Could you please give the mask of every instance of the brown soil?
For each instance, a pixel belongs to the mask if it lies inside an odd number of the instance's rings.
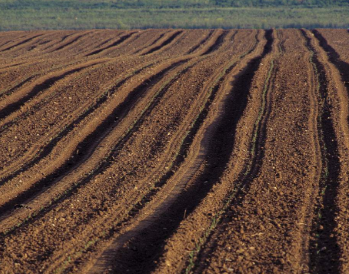
[[[316,273],[347,273],[349,269],[349,210],[349,161],[348,93],[349,89],[349,33],[345,30],[134,30],[130,31],[91,30],[83,31],[0,32],[0,273]]]

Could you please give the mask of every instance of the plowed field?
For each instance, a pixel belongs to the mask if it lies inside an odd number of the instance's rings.
[[[291,30],[148,30],[116,31],[112,30],[9,32],[0,33],[0,273],[349,273],[349,34],[347,30]]]

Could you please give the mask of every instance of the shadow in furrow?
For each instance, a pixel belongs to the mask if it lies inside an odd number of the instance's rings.
[[[142,56],[150,54],[155,52],[159,50],[172,42],[176,37],[180,35],[183,31],[179,31],[177,32],[172,35],[161,44],[162,45],[157,46],[142,54]]]
[[[66,44],[63,45],[53,50],[52,52],[55,52],[63,49],[78,41],[78,40],[87,35],[88,34],[85,34],[81,35],[77,37],[71,41]]]
[[[266,138],[267,124],[271,111],[267,104],[268,96],[268,91],[275,75],[275,68],[272,60],[272,65],[270,71],[270,76],[266,79],[265,86],[265,93],[262,94],[265,106],[262,102],[260,121],[259,119],[257,119],[253,131],[256,137],[255,140],[250,143],[249,148],[250,156],[249,154],[250,162],[246,163],[237,180],[234,183],[235,192],[227,194],[226,199],[228,203],[226,208],[232,208],[229,211],[225,209],[218,223],[224,226],[224,224],[229,223],[235,217],[236,213],[233,208],[242,203],[250,188],[252,180],[257,177],[261,167],[264,156],[264,150]],[[218,246],[214,239],[210,247],[206,246],[205,249],[201,249],[197,255],[197,262],[203,262],[205,258],[209,257],[214,250]],[[254,60],[258,60],[257,67],[265,55],[270,53],[272,49],[273,38],[272,37],[272,31],[268,30],[266,35],[268,42],[265,48],[263,55]],[[192,270],[195,273],[201,273],[203,265],[195,264]],[[248,90],[245,92],[248,93],[253,79],[253,74],[252,76],[244,79],[249,85]],[[212,241],[213,232],[207,238],[206,243]],[[224,228],[220,227],[218,232],[224,230]]]
[[[186,54],[187,55],[188,55],[194,52],[200,47],[206,43],[212,36],[214,32],[214,30],[211,30],[209,34],[202,40],[196,45],[189,50]]]
[[[23,86],[27,83],[34,79],[37,75],[33,75],[35,76],[30,76],[23,80],[23,81],[19,83],[15,86],[2,93],[0,93],[0,100],[1,98],[2,97],[7,96],[11,94],[15,91],[22,87]]]
[[[319,104],[318,131],[321,148],[321,154],[323,165],[319,186],[319,192],[318,211],[313,222],[313,226],[312,230],[315,238],[310,241],[310,268],[312,273],[339,273],[340,254],[341,254],[337,241],[335,230],[337,224],[335,218],[335,214],[338,210],[335,200],[338,195],[339,179],[340,166],[337,140],[334,129],[331,113],[331,104],[329,101],[327,91],[327,81],[325,72],[325,68],[318,58],[315,50],[311,43],[311,38],[309,38],[304,30],[301,30],[307,42],[308,49],[313,52],[312,61],[316,67],[315,75],[317,75],[319,83],[319,101],[323,101],[323,105]]]
[[[51,87],[53,84],[67,76],[80,71],[88,67],[84,66],[67,72],[61,75],[53,77],[44,81],[43,83],[37,85],[28,93],[20,99],[18,101],[8,104],[7,106],[0,110],[0,119],[2,119],[19,109],[22,106],[28,101],[42,91],[47,89]],[[2,130],[1,131],[5,128],[6,128],[6,124],[2,126]],[[30,78],[25,81],[26,83]],[[20,86],[24,84],[22,83],[21,82]]]
[[[148,46],[145,47],[146,48],[147,48],[151,47],[164,37],[168,32],[166,32],[162,34],[157,38]],[[142,51],[144,50],[144,47],[139,48],[141,49],[136,50],[133,54],[137,54]]]
[[[61,39],[61,41],[54,43],[43,49],[46,50],[47,50],[55,46],[57,46],[57,44],[61,44],[62,43],[68,38],[74,35],[74,33],[66,35],[64,35]],[[48,42],[53,42],[53,40],[52,40]]]
[[[228,35],[229,31],[225,30],[217,39],[214,44],[203,53],[202,52],[201,56],[207,55],[215,51],[223,44],[224,40],[224,38]]]
[[[12,42],[12,40],[8,41],[6,41],[6,42],[0,45],[0,48]]]
[[[34,39],[38,37],[43,36],[43,34],[39,34],[41,35],[37,35],[33,37],[26,39],[23,41],[17,44],[11,46],[0,51],[0,52],[4,52],[12,49],[19,46],[24,44],[28,42],[33,40]]]
[[[2,70],[11,68],[11,69],[18,66],[25,64],[26,64],[26,62],[22,62],[20,63],[12,64],[7,66],[1,67],[0,68]]]
[[[327,53],[330,61],[336,66],[340,73],[343,82],[344,82],[345,86],[349,93],[349,63],[347,63],[341,60],[339,55],[334,48],[330,46],[327,42],[327,41],[319,31],[313,29],[313,33],[320,43],[320,45]]]
[[[66,161],[63,165],[59,167],[52,173],[36,183],[30,188],[0,207],[0,216],[4,214],[9,210],[13,209],[15,205],[23,203],[42,191],[43,187],[49,187],[85,162],[90,157],[94,150],[108,134],[111,131],[117,126],[122,119],[131,109],[135,104],[146,92],[150,88],[162,80],[165,74],[176,67],[188,61],[188,59],[186,59],[173,64],[156,74],[152,76],[137,87],[133,91],[129,93],[125,100],[115,108],[111,114],[89,135],[82,141],[78,145],[73,156]],[[130,76],[122,81],[109,92],[107,97],[103,97],[98,101],[97,105],[75,121],[65,130],[61,134],[51,141],[51,143],[42,151],[41,156],[28,165],[25,169],[27,169],[32,166],[43,157],[49,154],[58,141],[65,135],[80,121],[96,109],[127,80],[132,76]],[[96,172],[106,168],[108,162],[99,168]],[[95,172],[83,180],[87,182],[95,173]],[[123,140],[115,146],[118,148],[125,140]],[[1,184],[5,183],[6,181],[2,179]],[[116,152],[114,148],[111,152]],[[15,177],[11,174],[11,178]],[[112,154],[108,159],[113,156]],[[24,172],[22,170],[18,172]]]
[[[272,43],[272,30],[266,32],[267,43],[261,56],[255,58],[250,61],[243,73],[236,80],[224,107],[224,111],[219,122],[215,127],[216,129],[210,139],[215,141],[210,142],[205,159],[206,164],[204,170],[195,183],[179,194],[170,205],[166,205],[166,212],[154,217],[145,228],[121,247],[114,255],[114,262],[113,271],[116,273],[150,273],[156,268],[156,264],[164,250],[165,241],[174,233],[183,220],[183,216],[187,216],[194,211],[196,207],[207,195],[211,189],[218,181],[225,169],[234,147],[236,126],[242,115],[247,103],[247,100],[253,77],[259,66],[260,62],[265,55],[270,52]],[[191,134],[186,141],[185,146],[189,146],[193,138],[206,116],[205,110],[201,115],[193,129]],[[220,86],[216,86],[213,90],[217,90]]]
[[[121,37],[115,42],[110,45],[107,46],[101,49],[96,50],[86,55],[87,57],[90,56],[95,55],[101,52],[111,48],[119,45],[129,38],[135,34],[134,32],[129,34],[128,34]]]
[[[97,109],[119,88],[128,80],[134,75],[130,75],[122,80],[109,91],[105,93],[99,98],[95,104],[76,119],[72,122],[62,131],[48,143],[42,151],[36,156],[34,160],[31,161],[22,168],[15,172],[0,180],[0,186],[4,184],[8,181],[14,178],[18,175],[28,170],[36,164],[43,158],[50,154],[59,141],[69,133],[78,124],[83,120],[89,115]],[[137,74],[151,65],[149,65],[135,72]]]

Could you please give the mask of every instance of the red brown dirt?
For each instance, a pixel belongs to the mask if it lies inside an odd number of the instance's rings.
[[[349,33],[345,30],[134,30],[128,31],[91,30],[87,31],[48,31],[0,33],[0,246],[1,273],[300,273],[345,273],[349,270],[348,236],[348,188],[349,168],[348,87]]]

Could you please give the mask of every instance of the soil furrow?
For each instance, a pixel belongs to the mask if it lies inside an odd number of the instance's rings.
[[[17,47],[22,45],[33,40],[38,37],[42,36],[44,34],[39,34],[24,40],[16,44],[1,50],[0,49],[0,53],[2,53],[10,50]]]
[[[90,56],[98,54],[104,51],[112,48],[118,46],[128,39],[133,36],[136,32],[132,32],[130,33],[120,37],[117,41],[105,47],[94,51],[86,55],[87,57]]]
[[[56,142],[52,140],[59,140],[65,136],[61,134],[62,132],[68,133],[67,128],[72,128],[76,127],[76,122],[75,124],[73,120],[61,130],[57,129],[56,133],[52,132],[46,139],[50,137],[50,142],[47,143],[51,150],[54,146],[49,145]],[[112,89],[108,91],[101,95],[103,99],[99,98],[95,98],[95,104],[97,101],[97,104],[104,102],[104,99],[109,98],[118,89],[114,88],[110,88]],[[24,118],[30,114],[35,110],[42,108],[44,106],[42,102],[40,102],[33,107],[30,107],[30,112],[25,112],[17,118]],[[48,151],[40,145],[40,147],[33,146],[33,149],[37,149],[38,153],[35,152],[35,156],[34,163],[36,163],[39,158],[37,154],[41,155],[43,152],[42,148],[46,151]],[[119,83],[121,81],[121,86],[127,80],[132,76],[136,74],[144,69],[150,65],[148,65],[145,67],[141,66],[142,69],[132,72],[126,80],[124,81],[118,80]],[[84,119],[85,116],[89,114],[91,110],[97,109],[93,106],[90,106],[85,112],[81,114],[80,118]],[[21,170],[25,170],[28,169],[24,166],[23,168],[23,158],[20,163],[21,167],[15,174],[18,174],[22,172]],[[9,166],[7,169],[9,172],[12,168]],[[13,174],[6,178],[13,178]],[[8,123],[13,123],[17,121],[13,120]],[[82,121],[78,117],[76,121]],[[2,182],[6,182],[6,179],[3,179]],[[48,98],[50,102],[53,98]],[[60,135],[59,139],[55,138]],[[84,76],[82,75],[80,78]],[[55,93],[51,93],[51,95],[53,94]],[[31,164],[28,165],[32,166]],[[93,69],[96,70],[98,69]],[[29,160],[31,159],[26,159]]]
[[[68,59],[63,59],[57,62],[53,65],[50,61],[44,61],[32,60],[28,58],[31,61],[23,63],[17,67],[14,67],[6,71],[2,80],[4,87],[0,94],[0,98],[3,99],[3,97],[11,95],[15,91],[23,86],[24,84],[28,83],[35,84],[30,82],[34,79],[40,77],[44,77],[52,73],[56,73],[60,71],[66,71],[70,67],[80,67],[86,64],[97,63],[101,60],[108,61],[108,59],[104,58],[96,59],[88,61],[81,62],[81,60]],[[7,76],[13,73],[15,77],[9,77],[9,79],[3,79]],[[39,78],[38,81],[43,78]],[[5,87],[7,83],[7,89]],[[20,76],[17,75],[20,74]]]
[[[49,36],[49,34],[45,32],[44,33],[37,31],[36,34],[39,34],[33,39],[16,47],[12,50],[11,51],[11,55],[15,56],[19,56],[22,52],[28,53],[36,48],[40,44],[42,40]],[[41,33],[43,34],[40,34]]]
[[[252,130],[245,133],[251,141],[242,141],[245,146],[247,142],[248,153],[243,149],[243,154],[247,155],[245,167],[236,170],[235,165],[239,165],[240,158],[238,152],[239,148],[234,152],[231,167],[226,170],[221,188],[226,189],[223,213],[219,208],[212,212],[212,222],[208,224],[208,232],[213,231],[197,262],[196,253],[200,250],[200,246],[208,235],[207,231],[202,231],[202,239],[196,239],[197,245],[189,259],[189,271],[191,266],[196,265],[195,273],[217,273],[221,272],[252,273],[293,273],[298,271],[299,258],[298,251],[294,249],[300,240],[297,236],[298,228],[294,219],[294,209],[302,216],[301,210],[297,207],[303,206],[303,199],[297,206],[293,205],[289,209],[286,205],[300,200],[305,190],[310,191],[306,186],[300,193],[300,198],[295,195],[300,187],[288,182],[292,181],[293,172],[286,173],[287,169],[295,163],[293,159],[287,159],[288,155],[294,155],[291,148],[296,148],[295,141],[308,146],[312,136],[299,138],[305,132],[296,128],[303,124],[308,126],[308,116],[302,117],[303,112],[309,111],[308,97],[307,90],[308,85],[303,83],[308,75],[304,75],[299,80],[301,92],[295,95],[288,85],[293,82],[287,75],[288,69],[286,64],[290,64],[295,58],[307,62],[306,50],[301,51],[294,47],[293,41],[297,40],[292,31],[286,31],[284,38],[292,38],[291,43],[285,43],[286,53],[277,54],[279,43],[276,36],[271,54],[261,61],[259,72],[256,77],[264,76],[265,88],[250,104],[259,105],[260,112],[253,121],[248,124],[256,124]],[[219,188],[207,199],[207,203],[215,204]],[[199,211],[191,217],[192,221],[206,219]],[[300,61],[298,67],[294,67],[296,73],[304,72],[304,64]],[[241,125],[241,130],[245,131],[245,126],[250,116],[245,116],[246,121]],[[248,184],[241,191],[241,184],[244,179]],[[294,169],[294,175],[299,172],[301,176],[308,176]],[[292,140],[289,144],[282,146],[285,140]],[[293,129],[289,129],[290,125],[298,125]],[[258,87],[254,86],[250,92],[255,91]],[[286,122],[285,117],[291,116],[290,120]],[[314,166],[310,160],[307,165]],[[299,53],[295,56],[292,50]],[[290,252],[291,259],[286,255]],[[302,108],[298,109],[301,101]],[[263,116],[263,107],[266,111]],[[256,102],[257,97],[261,103]],[[263,82],[258,79],[257,83]]]
[[[223,216],[227,214],[228,207],[230,207],[234,204],[238,204],[242,202],[244,198],[244,194],[248,192],[253,179],[257,176],[260,170],[264,155],[264,150],[267,122],[271,111],[270,100],[271,84],[275,75],[274,59],[271,59],[269,72],[265,81],[261,101],[261,107],[257,118],[254,124],[253,135],[249,149],[249,159],[246,163],[234,185],[234,191],[226,196],[224,208],[220,212],[215,215],[209,230],[205,233],[205,237],[196,248],[185,271],[187,273],[192,272],[200,273],[202,265],[195,264],[194,259],[194,254],[197,261],[201,261],[208,257],[212,247],[207,250],[200,252],[204,247],[211,239],[213,231],[219,223]],[[266,33],[267,42],[263,54],[252,61],[256,62],[253,64],[254,72],[247,77],[251,77],[246,81],[251,83],[255,73],[266,55],[272,52],[274,40],[272,37],[272,32],[270,31]],[[247,86],[244,93],[249,94],[251,86]],[[218,228],[215,233],[220,233]],[[216,181],[219,181],[219,177],[217,177]],[[231,150],[229,157],[232,153]]]
[[[0,98],[4,96],[7,96],[13,93],[14,91],[19,89],[27,83],[28,83],[35,78],[36,75],[31,75],[33,76],[30,76],[26,78],[22,81],[14,86],[7,90],[5,90],[1,93],[0,94]]]
[[[24,172],[25,171],[29,168],[33,166],[33,164],[36,164],[42,157],[40,156],[45,155],[46,155],[55,147],[52,144],[56,143],[62,136],[61,134],[58,134],[59,137],[57,138],[53,136],[51,139],[51,142],[49,143],[47,148],[41,149],[39,150],[39,154],[35,155],[35,159],[30,162],[29,162],[28,166],[23,166],[21,163],[21,168],[19,169],[15,172],[4,179],[2,181],[3,183],[9,180],[14,178],[17,175]],[[73,123],[72,122],[68,128],[70,128],[75,124]],[[63,132],[68,132],[67,130],[63,130]]]
[[[5,177],[0,180],[0,185],[1,185],[12,179],[18,175],[28,170],[36,164],[40,162],[40,160],[50,154],[59,141],[71,131],[73,130],[73,128],[93,112],[97,110],[100,106],[106,102],[110,96],[111,96],[123,85],[134,75],[139,73],[143,70],[149,67],[151,65],[148,65],[136,71],[132,74],[126,77],[120,81],[109,90],[96,100],[96,103],[85,111],[78,117],[72,122],[63,130],[53,138],[51,140],[37,155],[36,157],[18,170]],[[148,80],[147,82],[152,80]]]
[[[320,43],[320,46],[328,53],[329,59],[337,68],[340,72],[342,80],[345,85],[345,86],[349,93],[349,63],[345,62],[346,61],[341,60],[340,56],[333,47],[330,46],[324,37],[318,30],[313,30],[313,33]]]
[[[47,46],[47,47],[44,48],[44,50],[48,50],[52,48],[53,47],[58,46],[56,45],[64,42],[64,41],[75,34],[75,32],[68,34],[62,36],[62,37],[59,42],[53,41],[52,40],[52,44]],[[50,52],[52,52],[51,50]]]
[[[49,202],[50,208],[54,205],[59,202],[61,198],[66,198],[66,197],[70,195],[73,190],[84,185],[86,183],[87,183],[97,174],[102,172],[109,167],[110,163],[109,162],[114,158],[114,154],[119,151],[118,147],[122,146],[125,142],[128,136],[136,129],[137,123],[139,124],[141,120],[137,120],[139,121],[135,123],[129,128],[127,134],[124,134],[120,140],[117,143],[114,148],[107,151],[107,155],[99,156],[104,159],[102,159],[93,170],[84,174],[82,179],[80,178],[78,182],[74,183],[73,186],[68,187],[68,189],[63,193],[55,194],[56,197],[52,203],[52,196]],[[158,102],[161,94],[161,97],[166,90],[160,90],[158,95],[155,97],[155,101],[148,105],[148,113],[151,108]],[[92,147],[85,154],[85,158],[92,154]],[[146,112],[144,111],[140,119],[145,117]],[[62,176],[58,177],[57,176],[55,181],[58,181]],[[74,154],[80,154],[78,149]],[[118,117],[121,122],[122,117]],[[43,207],[39,210],[41,211],[44,209]],[[30,217],[26,219],[30,221]],[[42,179],[47,181],[47,178]],[[99,139],[103,139],[101,136]],[[7,216],[3,216],[2,219],[5,217]],[[96,143],[100,141],[95,141]],[[74,155],[72,158],[76,157]],[[82,159],[85,161],[86,159]],[[150,86],[146,87],[149,88]],[[97,134],[96,132],[93,133]],[[56,199],[60,198],[59,200]],[[29,208],[31,207],[26,207]]]
[[[70,240],[65,243],[67,243],[67,248],[69,249],[65,249],[66,251],[61,253],[57,252],[60,250],[55,251],[56,256],[60,256],[56,258],[58,259],[57,261],[55,256],[54,259],[56,262],[58,262],[51,266],[54,267],[54,265],[59,265],[60,262],[64,262],[60,260],[63,259],[63,261],[65,257],[63,256],[69,256],[67,255],[62,255],[64,254],[68,254],[65,252],[68,252],[74,256],[81,256],[77,254],[74,254],[74,249],[76,249],[75,246],[72,250],[68,248],[72,242]],[[69,201],[76,201],[76,198],[75,198],[77,194],[78,193],[82,191],[87,191],[89,187],[93,186],[96,184],[92,181],[87,185],[88,187],[87,189],[86,187],[76,190],[78,192],[76,193],[66,201],[62,201],[57,205],[55,205],[59,207],[63,206],[60,204],[67,204],[67,202],[70,203]],[[176,97],[178,97],[174,102],[176,102],[184,96],[186,96],[187,92],[186,89],[180,88],[183,90],[172,89],[171,92],[174,96],[176,93]],[[87,241],[88,243],[88,237],[89,239],[90,235],[91,231],[89,229],[85,229],[83,234],[75,235],[82,239],[82,241]],[[86,214],[86,218],[84,217],[85,218],[83,219],[92,224],[96,222],[92,219],[97,217],[92,213],[91,211],[92,215],[91,217],[89,213],[88,217]],[[70,222],[68,226],[66,226],[67,229],[71,229],[75,226],[80,226],[78,219],[74,218],[75,219],[77,219],[73,221],[77,224],[75,224],[72,222]],[[33,223],[30,224],[29,227],[33,227],[35,225],[36,226],[41,224],[40,219],[42,218],[38,219]],[[170,135],[165,134],[163,137],[157,139],[160,139],[155,143],[162,142],[163,142],[164,137],[168,139]],[[105,181],[104,185],[105,186],[98,189],[105,189],[111,186],[110,185],[110,184],[106,182]],[[206,64],[207,68],[210,70],[212,70],[211,66],[213,64],[207,61]],[[157,109],[161,107],[161,108],[167,105],[165,104],[159,104],[157,107]],[[180,95],[177,95],[178,91],[181,91],[182,95],[179,97],[178,96]],[[118,152],[124,154],[125,149],[122,149],[122,151]],[[52,211],[44,215],[50,215],[53,213]],[[139,137],[144,136],[148,136],[143,134],[139,135],[140,133],[138,135]],[[116,159],[120,158],[121,156],[124,157],[126,157],[123,155],[119,155]],[[148,117],[147,119],[149,123],[152,119]],[[180,82],[175,81],[176,85],[179,85]],[[188,76],[190,76],[190,72],[187,76],[189,79],[193,79]],[[157,117],[162,117],[166,118],[166,114],[165,116],[162,115]],[[215,57],[213,56],[210,58],[213,60],[215,60]],[[191,84],[187,87],[193,89]],[[126,184],[119,184],[121,185],[117,187],[124,187],[122,186]],[[185,110],[186,108],[182,109],[181,107],[181,111],[186,111]],[[102,172],[99,177],[101,176],[106,172]],[[163,121],[164,122],[167,120],[162,118],[161,118]],[[20,233],[20,231],[21,229],[14,234]],[[166,129],[162,129],[166,131],[163,133],[167,133]],[[142,152],[138,150],[137,154]],[[206,77],[202,77],[202,79],[206,79]],[[137,169],[141,168],[141,166],[140,165]],[[222,56],[222,60],[227,60],[223,58]],[[83,237],[85,238],[82,238],[84,234],[87,234]],[[123,163],[124,166],[127,163]],[[127,179],[128,177],[129,176],[124,177]],[[108,177],[106,177],[106,180],[108,180]],[[131,172],[129,175],[132,176]],[[136,158],[133,159],[137,159],[137,156]],[[80,212],[83,213],[84,211]],[[193,83],[195,84],[195,81]],[[145,128],[141,129],[144,130],[144,129]],[[122,164],[121,161],[120,164]],[[102,183],[104,181],[103,179]],[[107,222],[106,226],[108,224]],[[200,66],[197,68],[198,69]],[[194,86],[195,87],[196,85],[194,85]],[[168,93],[167,91],[166,94]],[[110,225],[110,220],[109,223]]]
[[[203,39],[196,45],[189,50],[186,54],[191,54],[195,52],[198,48],[202,47],[206,42],[210,40],[210,39],[213,35],[214,34],[214,30],[211,30],[207,36]]]
[[[9,40],[4,43],[1,47],[10,43],[14,43],[19,40],[23,38],[24,38],[24,39],[28,37],[28,34],[27,36],[23,30],[21,33],[16,34],[12,33],[12,35],[9,34],[8,40],[9,38]],[[21,34],[22,32],[22,34],[24,33],[24,35],[23,35],[19,35]]]
[[[347,273],[349,269],[349,85],[349,35],[346,29],[286,30],[215,30],[150,29],[125,31],[114,30],[5,32],[0,35],[0,273],[162,273]]]
[[[88,65],[90,66],[84,66],[67,71],[62,74],[48,79],[39,84],[35,85],[31,90],[18,100],[14,102],[12,102],[8,104],[0,110],[0,119],[4,119],[7,116],[19,109],[27,102],[32,99],[37,95],[47,89],[53,85],[57,82],[72,74],[79,72],[87,68],[92,65]],[[5,124],[1,125],[1,130],[2,130],[9,125]],[[21,86],[25,83],[21,83],[20,86]],[[95,66],[96,63],[91,64]],[[29,80],[25,81],[26,82]]]
[[[335,214],[338,210],[335,200],[338,195],[339,180],[340,164],[338,154],[338,145],[336,135],[334,130],[331,112],[331,105],[328,99],[328,92],[327,82],[324,65],[319,60],[316,52],[311,42],[311,38],[309,38],[304,30],[301,30],[307,42],[307,46],[311,54],[311,59],[314,69],[314,74],[316,75],[317,93],[319,104],[318,130],[320,138],[322,163],[321,179],[319,183],[319,190],[313,222],[313,231],[314,237],[310,244],[310,268],[312,272],[321,273],[339,273],[339,259],[341,253],[337,241],[337,237],[334,232],[337,225],[335,218]]]
[[[26,64],[26,62],[19,62],[21,63],[9,64],[11,65],[6,65],[0,68],[0,72],[3,73],[1,72],[5,71],[9,68],[11,68]]]
[[[57,168],[54,172],[43,179],[37,182],[26,191],[22,191],[20,195],[16,196],[15,198],[0,206],[0,215],[5,213],[17,204],[23,204],[27,200],[32,199],[31,197],[40,192],[43,187],[47,187],[53,184],[59,178],[61,178],[68,174],[82,164],[92,153],[96,147],[111,130],[117,126],[120,119],[118,118],[125,116],[139,98],[141,98],[146,91],[148,86],[152,86],[159,82],[166,73],[185,62],[186,61],[180,61],[171,65],[165,69],[149,78],[148,81],[144,81],[141,85],[134,89],[119,106],[115,108],[109,116],[90,134],[83,140],[79,144],[76,149],[76,153],[71,157],[61,166]],[[48,146],[47,151],[42,151],[47,153],[53,148]]]
[[[179,35],[183,33],[183,31],[177,31],[159,45],[141,54],[143,56],[156,52],[168,45],[172,42],[173,42],[175,38],[179,36]]]
[[[169,201],[166,201],[157,208],[154,215],[150,215],[136,227],[120,237],[120,242],[115,244],[118,248],[114,250],[115,254],[113,260],[119,262],[114,265],[114,270],[118,273],[125,271],[129,271],[132,273],[146,273],[152,271],[156,266],[155,262],[159,259],[165,240],[174,232],[185,215],[189,215],[206,195],[226,168],[224,164],[217,166],[217,163],[226,163],[230,155],[234,140],[230,137],[234,134],[235,126],[239,119],[244,109],[248,92],[243,92],[242,89],[247,87],[243,83],[248,82],[249,77],[253,77],[254,72],[258,66],[262,57],[258,57],[249,62],[244,74],[237,79],[233,87],[240,87],[231,91],[231,98],[228,98],[221,117],[218,124],[213,126],[211,139],[215,140],[215,144],[207,144],[207,155],[203,156],[205,160],[202,173],[195,181],[188,185],[184,191],[175,191],[176,195],[170,195]],[[194,125],[191,132],[194,136],[207,114],[207,109],[204,108],[196,123]],[[266,36],[268,41],[262,56],[267,53],[272,42],[271,37],[271,31],[268,31]],[[220,83],[226,74],[230,72],[235,66],[234,64],[227,68],[226,72],[218,82]],[[213,92],[210,101],[214,99],[215,95],[219,88],[218,85],[213,88]],[[203,185],[198,182],[207,182]],[[194,137],[189,136],[190,139]],[[210,103],[206,106],[209,107]]]
[[[10,41],[7,41],[4,43],[0,45],[0,48],[12,42],[12,40],[8,40]]]
[[[146,178],[145,181],[148,181]],[[132,208],[132,212],[134,211]],[[137,209],[136,208],[136,210],[137,210]],[[134,214],[132,214],[132,215],[133,215]],[[115,233],[115,232],[114,231],[114,233]]]
[[[203,51],[202,55],[207,55],[215,51],[223,44],[224,40],[224,38],[228,35],[229,31],[223,31],[221,35],[217,37],[217,39],[213,45],[204,52]]]
[[[348,197],[346,193],[348,193],[348,162],[349,156],[348,151],[349,145],[348,108],[348,84],[347,71],[343,70],[346,66],[348,58],[346,45],[349,37],[344,35],[348,32],[345,30],[316,30],[314,32],[316,39],[312,39],[313,44],[321,63],[325,66],[325,71],[328,83],[327,84],[328,101],[331,102],[331,108],[332,118],[337,137],[339,151],[340,165],[340,173],[338,182],[339,186],[335,202],[339,210],[334,213],[336,222],[336,226],[333,232],[337,237],[337,242],[341,252],[339,262],[340,273],[346,273],[349,268],[347,263],[349,254],[347,245],[348,233],[347,229],[348,225],[348,215],[347,211],[348,205]]]
[[[108,166],[108,161],[104,164],[107,164]],[[174,79],[173,81],[175,81]]]
[[[67,43],[63,45],[58,47],[58,48],[53,49],[51,52],[56,52],[66,48],[70,46],[76,42],[78,41],[85,36],[89,34],[89,32],[85,33],[81,35],[78,35],[78,36]]]
[[[168,31],[164,33],[163,33],[151,43],[148,47],[152,47],[153,46],[161,40],[168,32]],[[142,49],[139,49],[132,54],[136,54],[142,51],[143,49],[144,51],[144,48],[140,48]]]

